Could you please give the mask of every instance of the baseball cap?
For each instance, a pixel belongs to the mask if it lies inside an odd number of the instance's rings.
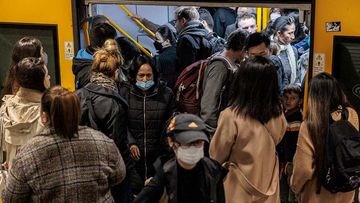
[[[206,132],[206,128],[205,124],[203,120],[197,116],[192,114],[179,114],[172,118],[168,126],[167,131],[168,134],[173,134],[174,136],[175,141],[181,144],[188,144],[195,141],[202,140],[208,142],[209,142]]]

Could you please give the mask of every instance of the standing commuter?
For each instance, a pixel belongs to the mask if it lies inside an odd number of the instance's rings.
[[[276,146],[280,141],[286,130],[286,121],[282,111],[280,100],[279,98],[276,69],[273,64],[269,59],[258,56],[249,58],[245,63],[244,66],[238,69],[237,76],[234,82],[234,87],[238,93],[232,97],[230,106],[221,112],[216,132],[210,143],[210,157],[225,165],[229,171],[224,181],[225,196],[227,203],[247,202],[280,203],[279,184],[279,165],[276,150]]]
[[[215,60],[209,64],[204,74],[203,87],[203,95],[201,98],[201,103],[200,105],[201,109],[200,116],[204,121],[206,125],[208,131],[211,136],[215,132],[217,125],[218,117],[221,111],[227,107],[231,92],[230,90],[231,84],[233,80],[235,72],[238,68],[236,64],[240,62],[243,58],[244,54],[244,50],[243,49],[245,40],[247,36],[247,32],[240,30],[236,30],[230,35],[223,51],[217,54],[218,55],[224,58],[224,60]]]
[[[43,57],[45,64],[48,62],[46,60],[45,62],[46,54],[43,50],[42,44],[41,43],[39,39],[32,37],[28,36],[22,38],[15,43],[12,54],[11,59],[10,66],[7,73],[1,94],[3,99],[4,95],[15,95],[19,88],[19,86],[15,79],[15,67],[19,61],[20,62],[23,58],[30,57]]]
[[[154,67],[153,60],[146,56],[138,56],[134,61],[130,71],[131,80],[129,86],[123,86],[120,90],[120,94],[125,98],[129,105],[128,115],[129,143],[132,158],[136,161],[136,170],[140,177],[139,179],[130,180],[132,185],[134,194],[137,194],[142,188],[146,179],[153,176],[155,172],[154,169],[153,164],[157,157],[166,153],[167,153],[163,133],[166,122],[171,116],[175,110],[175,98],[172,90],[159,80],[159,74]]]
[[[204,143],[208,141],[205,124],[200,118],[192,114],[180,114],[172,118],[168,127],[167,132],[169,137],[168,140],[170,146],[175,153],[175,157],[171,157],[161,156],[154,164],[156,171],[155,177],[151,178],[133,203],[148,203],[161,202],[166,199],[166,202],[173,203],[225,203],[224,192],[223,179],[226,174],[226,170],[218,163],[210,158],[204,157]]]
[[[79,100],[74,93],[72,93],[59,86],[56,86],[45,92],[41,99],[41,122],[46,126],[44,130],[26,143],[18,152],[14,159],[2,198],[3,202],[11,203],[22,202],[113,202],[113,198],[110,191],[110,187],[118,184],[125,178],[125,167],[121,156],[114,142],[103,134],[87,127],[79,127],[80,113],[80,107]],[[40,111],[36,114],[40,115]]]
[[[105,16],[98,16],[90,17],[92,22],[89,26],[91,29],[89,35],[90,41],[90,45],[85,49],[80,49],[73,60],[72,70],[75,77],[75,89],[79,89],[83,87],[90,82],[90,78],[91,72],[91,68],[93,61],[93,55],[97,49],[101,48],[107,39],[113,39],[117,36],[116,30],[112,27],[108,21]]]
[[[232,24],[236,21],[236,15],[237,17],[236,8],[234,7],[225,7],[223,8],[218,8],[214,14],[213,16],[214,22],[214,32],[220,37],[225,38],[225,31],[227,27],[228,26]]]
[[[103,47],[94,53],[94,61],[91,68],[90,83],[76,92],[80,99],[81,103],[81,125],[85,125],[100,131],[110,138],[114,140],[124,160],[127,171],[127,176],[120,186],[112,188],[114,198],[116,202],[129,202],[130,198],[130,189],[128,179],[133,169],[133,163],[130,157],[130,152],[128,147],[127,134],[127,115],[128,105],[125,99],[118,94],[118,87],[115,79],[118,75],[118,71],[123,62],[123,60],[116,44],[115,40],[109,39],[105,41],[105,42]]]
[[[255,33],[257,30],[256,18],[254,14],[249,13],[245,12],[238,16],[236,21],[234,24],[230,25],[226,28],[225,35],[225,40],[229,36],[231,32],[235,31],[236,29],[240,29],[248,31],[250,33]]]
[[[176,27],[178,35],[177,50],[176,49],[177,57],[177,75],[179,75],[186,67],[195,62],[202,59],[205,59],[210,56],[211,52],[211,46],[209,42],[206,38],[207,32],[204,27],[199,20],[199,14],[195,7],[178,7],[175,11]]]
[[[43,91],[50,87],[50,77],[48,74],[48,69],[41,58],[28,57],[21,60],[14,68],[15,79],[19,87],[19,88],[15,95],[6,95],[3,99],[4,102],[0,110],[0,136],[3,141],[1,146],[6,153],[6,158],[5,162],[11,167],[12,161],[20,147],[26,143],[30,139],[41,132],[44,126],[40,123],[40,101]]]
[[[328,134],[328,128],[331,120],[337,121],[341,119],[341,110],[338,109],[339,105],[348,112],[348,121],[359,131],[359,119],[355,110],[349,106],[347,99],[339,84],[334,77],[327,73],[321,73],[312,78],[310,83],[308,101],[304,121],[301,125],[295,155],[293,161],[293,174],[290,181],[291,188],[297,195],[299,202],[324,203],[349,203],[353,202],[355,191],[331,193],[321,185],[319,178],[323,164],[324,154],[325,139]],[[319,194],[316,193],[320,189]]]
[[[301,88],[297,85],[293,84],[285,87],[283,92],[282,101],[287,122],[288,123],[286,132],[283,138],[276,148],[278,153],[280,164],[280,194],[282,203],[292,203],[296,202],[295,196],[294,192],[290,189],[289,184],[290,177],[292,172],[292,161],[296,150],[296,146],[298,138],[299,131],[302,120],[301,104],[302,104]]]
[[[177,79],[176,72],[176,34],[167,26],[163,25],[158,28],[155,34],[154,46],[158,52],[158,55],[154,56],[155,68],[159,71],[160,75],[160,79],[166,82],[167,86],[172,89],[174,88]]]

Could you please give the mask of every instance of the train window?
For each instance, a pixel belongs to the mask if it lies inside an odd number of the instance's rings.
[[[59,64],[57,34],[57,29],[56,25],[40,25],[36,24],[0,23],[0,70],[2,74],[0,75],[1,87],[6,76],[7,71],[10,65],[12,52],[14,44],[20,39],[25,36],[33,36],[37,38],[41,41],[45,51],[48,56],[48,66],[49,74],[51,77],[51,83],[52,85],[60,83]]]

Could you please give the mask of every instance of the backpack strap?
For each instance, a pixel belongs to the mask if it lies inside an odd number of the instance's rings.
[[[90,124],[93,129],[98,130],[97,122],[97,118],[93,108],[92,101],[89,93],[89,89],[86,87],[83,88],[84,91],[83,91],[85,98],[86,104],[88,108],[88,112],[89,114],[88,116]]]
[[[189,34],[185,34],[185,35],[182,36],[189,41],[193,47],[193,48],[198,49],[202,48],[200,47],[201,45],[201,41],[200,44],[194,39],[194,37]]]

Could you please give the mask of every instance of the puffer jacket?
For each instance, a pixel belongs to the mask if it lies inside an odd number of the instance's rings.
[[[0,110],[0,128],[1,146],[7,153],[6,159],[7,163],[11,163],[18,149],[34,136],[38,134],[42,131],[44,127],[40,120],[40,104],[42,93],[39,91],[20,87],[20,88],[16,95],[8,95],[4,96],[3,101],[4,102]]]
[[[79,89],[83,87],[90,82],[90,72],[93,61],[93,59],[92,52],[88,49],[82,49],[80,50],[79,50],[76,56],[73,60],[72,71],[75,76],[75,89]]]
[[[165,153],[165,149],[163,134],[167,121],[172,115],[175,110],[175,100],[174,95],[170,88],[166,87],[164,83],[158,82],[150,91],[150,93],[146,94],[142,93],[142,91],[134,85],[123,85],[120,89],[120,95],[126,99],[129,105],[128,118],[128,124],[129,134],[128,138],[130,146],[134,144],[137,145],[140,151],[140,160],[136,162],[136,168],[143,182],[147,178],[154,175],[153,163],[160,154]],[[143,185],[144,182],[140,183]]]

